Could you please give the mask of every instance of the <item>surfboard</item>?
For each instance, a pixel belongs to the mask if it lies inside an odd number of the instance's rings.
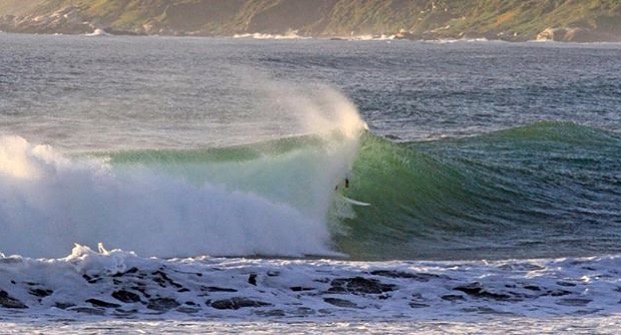
[[[370,206],[370,204],[365,202],[363,202],[346,197],[341,195],[341,198],[347,202],[353,205],[360,206]]]

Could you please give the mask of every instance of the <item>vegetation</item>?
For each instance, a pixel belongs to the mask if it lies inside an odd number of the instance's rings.
[[[30,22],[30,28],[21,30],[47,32],[68,24],[74,16],[74,21],[89,22],[90,26],[127,33],[166,34],[229,35],[239,33],[284,33],[295,31],[301,35],[324,36],[342,36],[372,34],[393,34],[402,30],[407,31],[410,36],[418,38],[467,37],[480,37],[522,40],[532,39],[547,28],[583,28],[603,33],[610,37],[621,37],[621,0],[466,0],[460,1],[440,0],[201,0],[0,0],[0,15],[15,15],[25,18],[14,25],[14,30],[19,31]],[[34,20],[28,21],[28,17],[49,16],[58,11],[71,14],[32,28]],[[76,29],[87,29],[82,25],[75,24]]]

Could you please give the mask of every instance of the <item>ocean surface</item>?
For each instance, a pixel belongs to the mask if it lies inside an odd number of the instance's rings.
[[[621,324],[621,44],[510,43],[483,41],[342,41],[303,39],[202,38],[14,35],[0,33],[0,328],[7,333],[232,332],[281,333],[529,333],[614,334]]]

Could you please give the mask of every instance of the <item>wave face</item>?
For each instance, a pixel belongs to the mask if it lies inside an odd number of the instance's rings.
[[[35,257],[61,257],[74,242],[93,246],[102,241],[107,246],[134,251],[141,255],[167,257],[204,255],[335,256],[347,255],[353,259],[456,259],[557,257],[607,254],[621,251],[617,243],[621,230],[621,164],[616,156],[621,150],[621,138],[612,133],[571,123],[543,122],[475,137],[424,142],[395,143],[361,130],[363,124],[358,122],[353,133],[339,130],[234,147],[193,150],[136,150],[65,156],[50,147],[33,145],[18,137],[3,137],[0,144],[0,218],[5,231],[0,236],[1,251]],[[372,204],[367,207],[351,205],[341,195]],[[350,178],[349,189],[342,184],[343,178]]]
[[[372,203],[371,207],[356,207],[356,220],[345,220],[350,232],[338,238],[342,250],[356,258],[367,259],[416,258],[459,259],[549,257],[611,253],[620,251],[618,240],[621,233],[621,162],[617,159],[621,148],[621,139],[616,134],[571,123],[542,122],[470,138],[396,144],[367,133],[352,174],[352,182],[346,196]]]

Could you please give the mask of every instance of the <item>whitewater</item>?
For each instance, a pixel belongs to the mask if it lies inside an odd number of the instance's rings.
[[[270,333],[595,333],[614,334],[620,324],[621,217],[621,89],[619,44],[508,43],[481,41],[452,42],[287,40],[93,36],[43,36],[0,34],[0,78],[0,327],[4,333],[110,333],[143,332],[218,333],[227,331]]]

